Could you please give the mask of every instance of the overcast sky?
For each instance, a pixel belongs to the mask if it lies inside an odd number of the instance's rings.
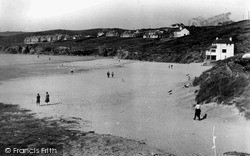
[[[0,31],[38,31],[56,29],[63,29],[80,30],[94,28],[114,28],[114,27],[130,29],[144,28],[165,27],[177,22],[181,22],[187,24],[190,19],[200,16],[204,18],[208,18],[222,13],[231,12],[230,18],[235,21],[243,20],[243,14],[246,19],[250,10],[250,0],[0,0]]]

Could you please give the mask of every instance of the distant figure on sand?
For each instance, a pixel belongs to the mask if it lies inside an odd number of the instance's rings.
[[[193,119],[196,120],[196,117],[198,117],[198,120],[202,120],[200,119],[201,111],[201,103],[200,105],[197,101],[197,104],[195,106],[195,114]]]
[[[73,68],[71,68],[71,72],[73,75]]]
[[[169,64],[169,68],[170,70],[170,66]]]
[[[45,98],[46,106],[50,101],[48,92],[46,92],[46,96]]]
[[[38,92],[36,99],[36,104],[40,106],[40,96]]]
[[[107,77],[109,78],[110,74],[109,70],[107,73]]]
[[[37,57],[39,58],[39,54]]]
[[[171,65],[171,69],[173,69],[173,65]]]
[[[112,74],[112,79],[114,76],[114,72],[112,70],[111,76]]]

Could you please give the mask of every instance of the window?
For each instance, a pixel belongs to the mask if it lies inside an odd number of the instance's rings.
[[[228,51],[226,49],[222,49],[222,53],[226,53]]]
[[[211,56],[211,60],[216,60],[216,56]]]
[[[216,52],[216,50],[214,49],[212,49],[211,52]]]
[[[210,59],[210,55],[208,55],[207,54],[206,59]]]

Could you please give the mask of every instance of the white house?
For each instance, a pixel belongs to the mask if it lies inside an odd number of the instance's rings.
[[[135,37],[135,34],[130,31],[126,31],[122,33],[121,36],[121,37],[126,38],[131,37]]]
[[[185,27],[184,30],[181,26],[179,29],[180,30],[174,31],[174,37],[182,37],[190,34],[189,29],[188,31]]]
[[[216,38],[216,39],[212,44],[212,45],[209,50],[206,51],[206,58],[207,60],[211,60],[216,61],[225,59],[229,57],[234,56],[234,42],[233,44],[232,39],[231,37],[228,39],[220,39]]]
[[[153,30],[146,32],[143,36],[143,38],[163,38],[163,31],[157,30]]]
[[[106,35],[105,34],[104,32],[98,32],[97,37],[101,37]]]

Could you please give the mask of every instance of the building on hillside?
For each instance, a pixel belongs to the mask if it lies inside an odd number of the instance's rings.
[[[135,37],[143,37],[143,33],[138,30],[137,29],[134,33]]]
[[[117,31],[113,30],[112,30],[106,33],[107,38],[108,37],[118,37],[119,35],[119,33]]]
[[[51,42],[52,40],[52,35],[46,35],[47,42]]]
[[[105,34],[104,32],[98,32],[97,37],[101,37],[106,35]]]
[[[234,56],[234,44],[232,40],[232,37],[231,37],[228,39],[218,39],[218,36],[215,41],[212,44],[209,49],[209,50],[206,51],[206,60],[216,61],[225,59],[229,57]]]
[[[164,32],[159,30],[153,30],[146,32],[143,36],[143,38],[163,38],[164,34]]]
[[[189,30],[188,30],[185,28],[180,27],[178,30],[174,31],[174,37],[182,37],[190,34]]]
[[[27,37],[24,39],[24,43],[27,44],[34,44],[42,42],[52,42],[64,39],[65,41],[65,37],[68,37],[66,36],[70,37],[67,35],[59,34],[54,34],[56,35],[51,35],[37,36],[33,36]]]
[[[126,31],[122,33],[120,37],[124,38],[135,37],[135,33],[133,33],[130,31]]]
[[[41,36],[29,36],[31,37],[27,37],[24,39],[24,43],[27,44],[33,44],[37,43],[41,41]]]

